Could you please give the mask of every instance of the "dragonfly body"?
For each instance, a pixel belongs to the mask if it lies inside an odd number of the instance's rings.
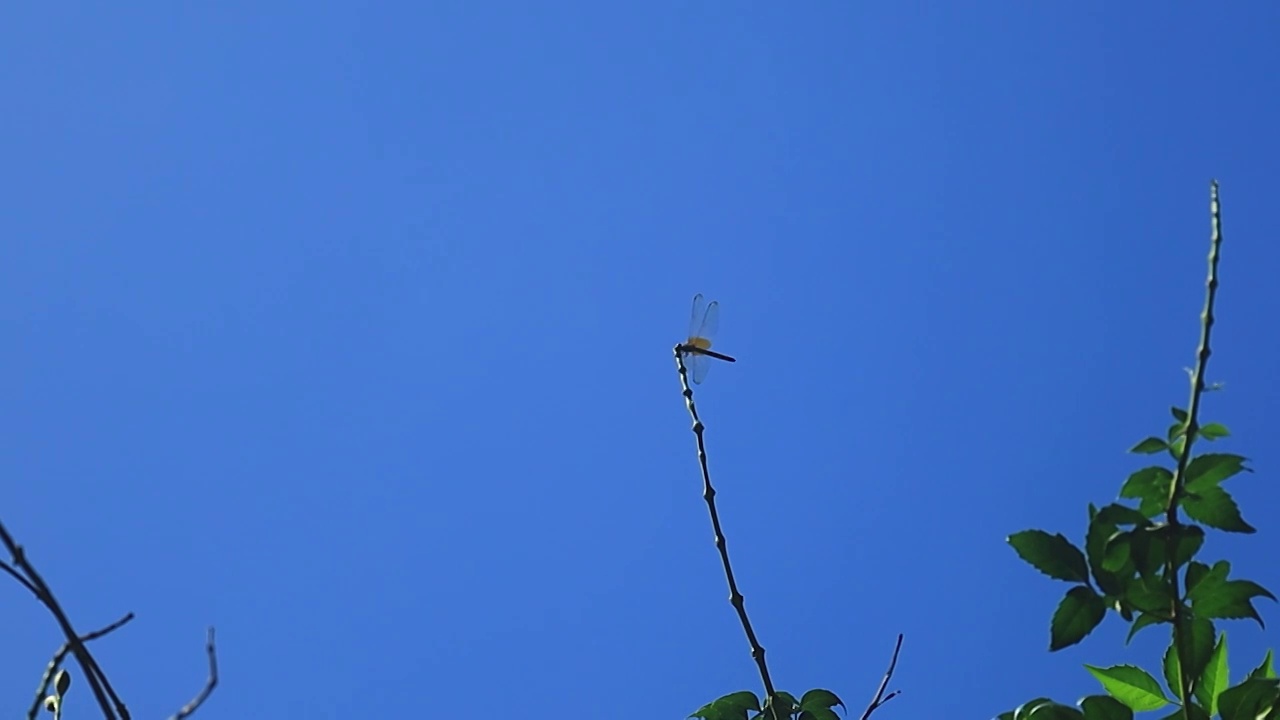
[[[681,346],[681,351],[690,354],[704,355],[724,361],[731,362],[736,362],[736,358],[713,351],[694,343],[687,343]]]

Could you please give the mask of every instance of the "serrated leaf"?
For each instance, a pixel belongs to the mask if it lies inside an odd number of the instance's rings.
[[[1210,716],[1217,714],[1217,707],[1218,697],[1226,688],[1229,682],[1229,672],[1226,633],[1222,632],[1206,666],[1195,686],[1195,696],[1206,709]]]
[[[1069,706],[1057,703],[1048,703],[1037,708],[1027,715],[1027,720],[1083,720],[1084,716],[1079,710]]]
[[[1177,653],[1175,651],[1174,646],[1172,642],[1165,652],[1162,658],[1162,669],[1166,687],[1176,700],[1179,696],[1180,678],[1180,666]]]
[[[1140,612],[1153,613],[1165,617],[1170,616],[1173,599],[1171,591],[1163,581],[1157,578],[1146,580],[1139,576],[1130,580],[1126,585],[1123,599]]]
[[[1249,678],[1269,679],[1278,677],[1274,667],[1272,650],[1268,649],[1261,663],[1249,673]]]
[[[1214,629],[1210,621],[1200,618],[1195,618],[1184,624],[1188,631],[1182,643],[1177,643],[1173,637],[1163,657],[1163,667],[1166,683],[1176,702],[1182,701],[1181,678],[1181,660],[1183,651],[1191,654],[1191,660],[1188,664],[1189,679],[1194,687],[1214,651]]]
[[[1010,535],[1007,540],[1021,558],[1043,573],[1053,578],[1067,581],[1084,583],[1088,581],[1088,571],[1084,554],[1061,534],[1051,535],[1041,530],[1027,530]]]
[[[1252,598],[1261,596],[1275,601],[1276,597],[1256,582],[1245,580],[1230,580],[1211,589],[1199,592],[1192,606],[1198,616],[1209,618],[1242,619],[1251,618],[1258,622],[1261,627],[1265,628],[1265,624],[1252,603]]]
[[[1221,438],[1229,436],[1229,430],[1223,425],[1219,423],[1211,423],[1200,427],[1199,434],[1207,440],[1212,441]]]
[[[1033,712],[1043,706],[1056,704],[1052,699],[1042,697],[1034,699],[1023,704],[1014,710],[1014,717],[1018,720],[1024,720]]]
[[[1131,473],[1122,485],[1120,492],[1120,497],[1128,499],[1141,499],[1153,495],[1167,496],[1173,477],[1172,472],[1162,466],[1147,466]]]
[[[1051,636],[1050,651],[1056,651],[1079,642],[1097,627],[1105,616],[1106,606],[1102,598],[1092,589],[1083,585],[1070,588],[1054,613],[1051,623]]]
[[[1119,584],[1109,571],[1104,568],[1105,552],[1107,541],[1116,530],[1116,525],[1101,520],[1099,514],[1092,511],[1091,505],[1090,521],[1085,540],[1085,552],[1089,568],[1100,588],[1107,593],[1114,593],[1119,591]]]
[[[1156,710],[1170,703],[1165,697],[1157,681],[1145,671],[1132,665],[1121,665],[1104,668],[1085,664],[1086,669],[1096,677],[1110,695],[1136,712]]]
[[[803,709],[808,710],[818,708],[830,708],[838,705],[843,708],[844,704],[836,694],[826,689],[811,689],[805,693],[797,705]]]
[[[1196,616],[1191,619],[1189,623],[1183,622],[1188,631],[1185,641],[1186,649],[1193,655],[1187,665],[1188,673],[1192,679],[1198,678],[1202,673],[1210,658],[1214,649],[1215,631],[1211,622],[1206,617]]]
[[[1150,524],[1146,517],[1134,509],[1118,503],[1112,503],[1099,510],[1096,516],[1097,522],[1120,526],[1125,525],[1141,526],[1145,527]],[[1150,470],[1169,472],[1154,465]],[[1170,481],[1173,475],[1169,474]]]
[[[1153,613],[1141,613],[1133,623],[1126,638],[1126,646],[1138,632],[1147,627],[1168,621]]]
[[[693,718],[700,718],[704,720],[745,720],[749,711],[759,712],[760,708],[759,700],[755,694],[749,691],[740,691],[722,697],[703,706],[688,717]]]
[[[1165,538],[1165,533],[1159,528],[1144,528],[1134,530],[1131,534],[1131,555],[1136,569],[1144,578],[1151,579],[1164,568],[1167,542]]]
[[[1134,714],[1132,710],[1117,700],[1109,696],[1101,695],[1093,695],[1083,698],[1079,703],[1086,720],[1133,720]]]
[[[1206,564],[1196,561],[1191,561],[1188,566],[1185,578],[1185,588],[1188,599],[1192,599],[1198,591],[1199,586],[1207,580],[1212,584],[1206,586],[1206,590],[1221,584],[1225,580],[1231,565],[1226,561],[1220,561],[1212,568]]]
[[[1235,686],[1224,691],[1219,697],[1218,708],[1223,720],[1256,720],[1261,709],[1269,707],[1280,694],[1280,680],[1250,678]]]
[[[784,691],[775,691],[775,695],[779,697],[784,704],[782,707],[790,708],[799,707],[799,702],[791,693]]]
[[[1192,459],[1186,469],[1184,487],[1188,493],[1198,493],[1216,485],[1243,471],[1251,471],[1245,467],[1246,458],[1235,454],[1217,453],[1208,453]]]
[[[1168,448],[1168,442],[1155,437],[1148,437],[1138,443],[1129,450],[1130,453],[1139,454],[1152,454],[1160,452]]]
[[[1190,518],[1209,526],[1229,532],[1253,533],[1257,530],[1243,520],[1237,505],[1228,493],[1220,487],[1213,486],[1202,489],[1193,494],[1189,492],[1181,496],[1180,504]]]
[[[1252,605],[1252,598],[1262,596],[1275,601],[1276,597],[1259,584],[1246,580],[1227,580],[1231,564],[1225,560],[1216,562],[1212,568],[1195,561],[1189,564],[1186,579],[1187,598],[1198,615],[1208,618],[1215,617],[1233,619],[1253,618],[1262,625],[1262,620]]]
[[[1190,561],[1202,547],[1205,539],[1205,533],[1201,527],[1193,525],[1178,525],[1178,526],[1165,529],[1177,540],[1174,556],[1174,567],[1176,571]]]
[[[1106,543],[1103,556],[1102,566],[1106,571],[1119,574],[1127,565],[1134,565],[1132,557],[1132,532],[1125,531],[1114,533]]]

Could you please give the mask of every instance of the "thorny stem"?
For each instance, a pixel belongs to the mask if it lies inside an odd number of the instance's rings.
[[[1198,415],[1202,396],[1204,392],[1207,363],[1211,355],[1210,336],[1214,320],[1213,308],[1218,286],[1218,266],[1222,240],[1218,183],[1215,179],[1211,184],[1211,243],[1208,260],[1205,303],[1201,318],[1201,331],[1197,352],[1196,363],[1192,376],[1186,424],[1183,433],[1183,443],[1171,485],[1165,520],[1169,528],[1166,568],[1166,577],[1171,581],[1173,592],[1173,629],[1175,646],[1179,659],[1179,688],[1183,717],[1190,720],[1188,705],[1191,696],[1193,679],[1189,672],[1190,653],[1188,647],[1189,619],[1184,611],[1182,594],[1175,565],[1177,540],[1176,529],[1179,525],[1178,508],[1184,488],[1185,474],[1191,455],[1192,445],[1198,431]]]
[[[716,492],[710,480],[704,438],[704,425],[698,417],[681,350],[683,346],[677,345],[674,352],[686,404],[693,421],[692,429],[695,434],[703,483],[703,496],[708,506],[715,537],[715,543],[720,556],[730,592],[730,601],[737,613],[751,647],[751,656],[755,660],[763,682],[774,720],[779,720],[774,688],[766,665],[764,648],[759,642],[746,613],[744,597],[738,589],[729,558],[726,539],[723,533],[715,503]]]

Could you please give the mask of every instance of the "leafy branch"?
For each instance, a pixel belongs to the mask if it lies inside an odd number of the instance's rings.
[[[1217,423],[1199,424],[1203,397],[1211,388],[1206,385],[1222,240],[1218,185],[1211,184],[1211,237],[1205,299],[1187,409],[1172,407],[1173,422],[1163,437],[1148,437],[1130,449],[1135,454],[1169,453],[1174,469],[1150,465],[1131,474],[1120,488],[1120,498],[1137,501],[1137,508],[1120,503],[1088,508],[1089,521],[1083,551],[1062,535],[1033,529],[1012,534],[1007,540],[1021,558],[1049,577],[1073,583],[1054,613],[1050,627],[1051,652],[1081,642],[1112,610],[1131,626],[1125,643],[1144,627],[1169,624],[1171,641],[1162,659],[1162,677],[1173,698],[1168,698],[1156,677],[1138,666],[1086,667],[1108,694],[1085,697],[1074,708],[1042,697],[1000,715],[1000,720],[1128,719],[1136,712],[1155,710],[1174,704],[1182,720],[1280,718],[1280,686],[1270,652],[1244,680],[1229,688],[1226,632],[1217,632],[1213,620],[1250,618],[1263,623],[1252,602],[1256,597],[1277,598],[1252,580],[1228,579],[1231,564],[1222,560],[1211,565],[1195,560],[1205,540],[1204,526],[1231,533],[1255,533],[1222,482],[1248,469],[1245,457],[1227,453],[1191,454],[1196,439],[1212,442],[1230,435],[1226,427]]]

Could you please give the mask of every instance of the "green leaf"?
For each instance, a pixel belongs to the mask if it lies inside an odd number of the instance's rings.
[[[1253,670],[1249,673],[1249,678],[1268,679],[1276,678],[1277,674],[1274,665],[1272,651],[1269,649],[1266,653],[1261,663]]]
[[[798,710],[798,704],[795,698],[791,693],[783,691],[775,691],[773,698],[767,699],[757,718],[764,720],[773,720],[775,707],[778,720],[789,720]]]
[[[1166,683],[1176,702],[1182,701],[1181,678],[1181,663],[1184,652],[1191,654],[1191,661],[1187,664],[1189,679],[1194,688],[1214,651],[1214,629],[1210,621],[1200,618],[1195,618],[1183,623],[1188,631],[1183,639],[1182,648],[1172,638],[1163,658],[1163,667]]]
[[[1112,503],[1099,510],[1096,516],[1099,522],[1115,525],[1123,525],[1146,526],[1150,524],[1146,517],[1137,510],[1118,503]],[[1153,470],[1162,471],[1165,469],[1153,466]],[[1170,473],[1169,478],[1173,478]]]
[[[1187,665],[1189,676],[1194,680],[1202,674],[1214,650],[1215,632],[1213,625],[1207,618],[1198,616],[1193,618],[1188,622],[1184,621],[1184,626],[1187,630],[1184,649],[1179,652],[1190,651],[1191,657]]]
[[[1017,720],[1024,720],[1032,713],[1043,706],[1050,706],[1057,703],[1048,698],[1038,698],[1027,702],[1015,709],[1014,716]]]
[[[1208,526],[1230,532],[1253,533],[1257,530],[1243,520],[1238,507],[1229,494],[1219,487],[1211,486],[1193,493],[1184,494],[1179,502],[1189,517]]]
[[[1168,444],[1165,441],[1155,437],[1148,437],[1131,448],[1128,452],[1136,454],[1152,454],[1160,452],[1168,448]]]
[[[1131,554],[1137,571],[1145,578],[1152,578],[1164,568],[1167,542],[1162,528],[1149,527],[1135,530],[1131,532]]]
[[[1170,425],[1167,431],[1166,436],[1169,442],[1172,443],[1185,431],[1185,424],[1176,421],[1174,424]]]
[[[1107,668],[1085,665],[1086,669],[1097,678],[1109,694],[1136,712],[1155,710],[1169,704],[1156,680],[1141,668],[1129,665],[1120,665]]]
[[[1212,441],[1220,438],[1229,436],[1229,431],[1224,425],[1217,423],[1211,423],[1201,427],[1199,433],[1203,437],[1207,440]]]
[[[1092,589],[1082,584],[1070,589],[1061,601],[1052,618],[1050,651],[1056,651],[1079,642],[1097,627],[1105,616],[1106,606],[1102,598]]]
[[[1206,709],[1210,716],[1217,714],[1217,707],[1218,697],[1226,688],[1229,682],[1229,674],[1226,632],[1220,634],[1219,639],[1202,674],[1198,679],[1195,688],[1195,697]]]
[[[1180,676],[1180,666],[1177,655],[1172,642],[1165,652],[1162,658],[1162,669],[1166,686],[1175,699],[1179,698]]]
[[[749,691],[742,691],[735,693],[729,694],[703,706],[688,717],[693,718],[700,718],[704,720],[746,720],[749,711],[759,712],[760,708],[759,701],[756,695]]]
[[[1180,436],[1169,443],[1168,452],[1171,457],[1174,461],[1178,461],[1185,445],[1186,436]]]
[[[1280,695],[1280,679],[1261,679],[1251,678],[1223,692],[1219,697],[1218,708],[1223,720],[1255,720],[1262,709],[1269,707]]]
[[[1141,613],[1132,625],[1130,630],[1126,638],[1126,646],[1138,632],[1147,627],[1168,621],[1157,615],[1152,613]]]
[[[1153,613],[1165,618],[1169,616],[1173,600],[1171,591],[1165,582],[1158,578],[1148,579],[1138,577],[1127,581],[1123,599],[1140,612]]]
[[[1112,595],[1119,594],[1124,586],[1115,574],[1104,567],[1107,540],[1117,531],[1116,525],[1105,520],[1102,513],[1092,512],[1092,505],[1090,523],[1086,536],[1085,549],[1089,567],[1098,586],[1103,592]],[[1124,568],[1120,567],[1116,572],[1123,572]]]
[[[1252,598],[1261,596],[1276,601],[1275,596],[1255,582],[1246,580],[1232,580],[1224,583],[1212,592],[1204,594],[1193,606],[1198,615],[1208,618],[1240,619],[1252,618],[1264,629],[1266,625],[1252,604]]]
[[[1014,711],[1007,711],[997,716],[996,720],[1016,720]]]
[[[1227,561],[1219,561],[1212,569],[1207,565],[1197,561],[1189,562],[1185,579],[1185,587],[1188,599],[1191,599],[1197,587],[1207,579],[1213,584],[1208,587],[1215,587],[1224,581],[1229,571],[1230,565]]]
[[[1084,583],[1088,582],[1088,571],[1084,554],[1067,540],[1062,534],[1051,535],[1041,530],[1027,530],[1010,535],[1007,539],[1021,558],[1043,573],[1057,579],[1074,582]]]
[[[1243,465],[1247,459],[1239,455],[1220,453],[1209,453],[1197,457],[1191,460],[1186,469],[1184,486],[1187,492],[1195,494],[1216,486],[1227,479],[1243,471],[1251,471]]]
[[[1252,599],[1261,596],[1275,601],[1276,597],[1262,586],[1252,581],[1244,580],[1227,580],[1231,565],[1226,561],[1219,561],[1210,569],[1201,563],[1193,562],[1189,564],[1186,578],[1187,598],[1198,616],[1209,618],[1241,619],[1252,618],[1265,628],[1264,623],[1252,603]]]
[[[1119,497],[1130,499],[1140,499],[1157,498],[1164,502],[1168,498],[1173,478],[1172,472],[1162,466],[1149,466],[1131,473],[1122,486]],[[1149,516],[1142,514],[1143,519]]]
[[[1106,542],[1102,565],[1106,571],[1118,574],[1127,567],[1136,568],[1136,564],[1133,560],[1132,545],[1132,531],[1127,531],[1117,532]]]
[[[1026,716],[1027,720],[1083,720],[1084,716],[1080,711],[1072,707],[1056,703],[1048,703],[1038,707]]]
[[[1160,720],[1210,720],[1208,714],[1201,708],[1196,703],[1192,702],[1188,707],[1190,712],[1189,715],[1185,715],[1181,706],[1177,706],[1174,711]]]
[[[1185,423],[1188,417],[1188,413],[1184,410],[1176,406],[1171,406],[1171,415],[1180,423]]]
[[[1174,567],[1176,571],[1191,560],[1201,548],[1205,539],[1205,533],[1201,527],[1194,525],[1179,525],[1175,527],[1166,527],[1166,532],[1177,540],[1174,556]]]
[[[1134,714],[1132,710],[1117,700],[1109,696],[1101,695],[1092,695],[1082,699],[1079,703],[1084,713],[1085,720],[1133,720]]]
[[[830,708],[837,705],[845,707],[842,701],[833,692],[823,689],[813,689],[806,692],[797,704],[804,710],[810,710],[818,708]]]

